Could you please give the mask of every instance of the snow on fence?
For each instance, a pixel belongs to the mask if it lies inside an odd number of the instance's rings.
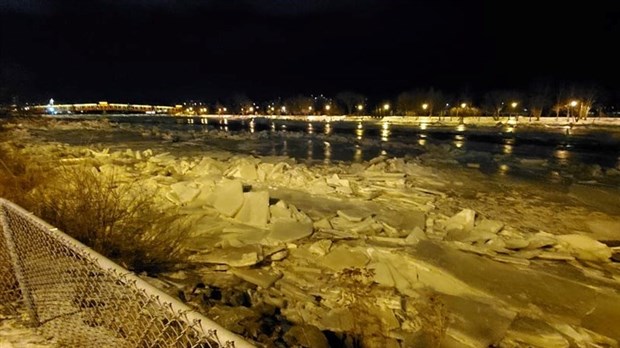
[[[0,301],[4,304],[24,304],[32,325],[39,327],[45,335],[51,336],[62,346],[85,347],[252,347],[247,342],[205,317],[195,312],[179,301],[162,292],[126,270],[11,202],[0,198]]]

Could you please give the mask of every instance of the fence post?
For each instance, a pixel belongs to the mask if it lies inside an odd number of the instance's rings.
[[[0,204],[0,220],[9,255],[12,262],[13,269],[21,291],[30,319],[30,324],[35,327],[40,325],[38,316],[35,307],[34,300],[27,285],[27,282],[23,275],[23,271],[20,258],[19,257],[12,236],[11,230],[8,221],[8,216],[5,207]],[[0,203],[3,203],[1,199]]]

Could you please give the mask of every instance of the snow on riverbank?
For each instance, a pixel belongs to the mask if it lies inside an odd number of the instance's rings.
[[[572,196],[505,182],[494,182],[469,170],[447,170],[424,165],[417,160],[380,157],[362,163],[307,166],[285,157],[257,157],[231,154],[223,151],[186,156],[155,150],[126,150],[116,151],[52,144],[31,138],[26,151],[43,156],[61,157],[64,164],[87,163],[101,175],[110,175],[158,192],[153,198],[162,209],[178,209],[193,228],[186,242],[191,268],[151,280],[182,298],[228,328],[260,343],[283,341],[290,345],[321,347],[334,342],[345,346],[355,340],[368,347],[454,346],[555,347],[617,346],[620,335],[620,266],[617,262],[620,218],[571,199],[588,195],[575,189]],[[274,318],[287,324],[273,325]]]
[[[20,315],[3,315],[4,308],[0,303],[0,348],[49,348],[58,346],[51,340],[47,339],[40,334],[37,329],[27,327],[25,324],[24,316]]]

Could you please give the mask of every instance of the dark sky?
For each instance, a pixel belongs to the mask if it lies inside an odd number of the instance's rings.
[[[343,90],[357,91],[373,98],[391,97],[405,90],[432,86],[453,93],[480,93],[492,88],[524,89],[535,82],[596,84],[605,89],[615,89],[620,79],[619,59],[613,52],[620,44],[620,7],[617,1],[588,0],[575,6],[563,1],[457,0],[255,0],[0,0],[0,47],[1,81],[4,96],[17,93],[24,99],[39,101],[53,97],[60,101],[177,102],[190,99],[210,101],[242,92],[254,100],[308,93],[332,95]]]

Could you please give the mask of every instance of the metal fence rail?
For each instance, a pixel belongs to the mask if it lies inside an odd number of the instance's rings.
[[[249,343],[146,282],[11,202],[0,198],[0,300],[3,304],[20,303],[26,307],[32,324],[38,327],[62,346],[77,347],[252,347]]]

